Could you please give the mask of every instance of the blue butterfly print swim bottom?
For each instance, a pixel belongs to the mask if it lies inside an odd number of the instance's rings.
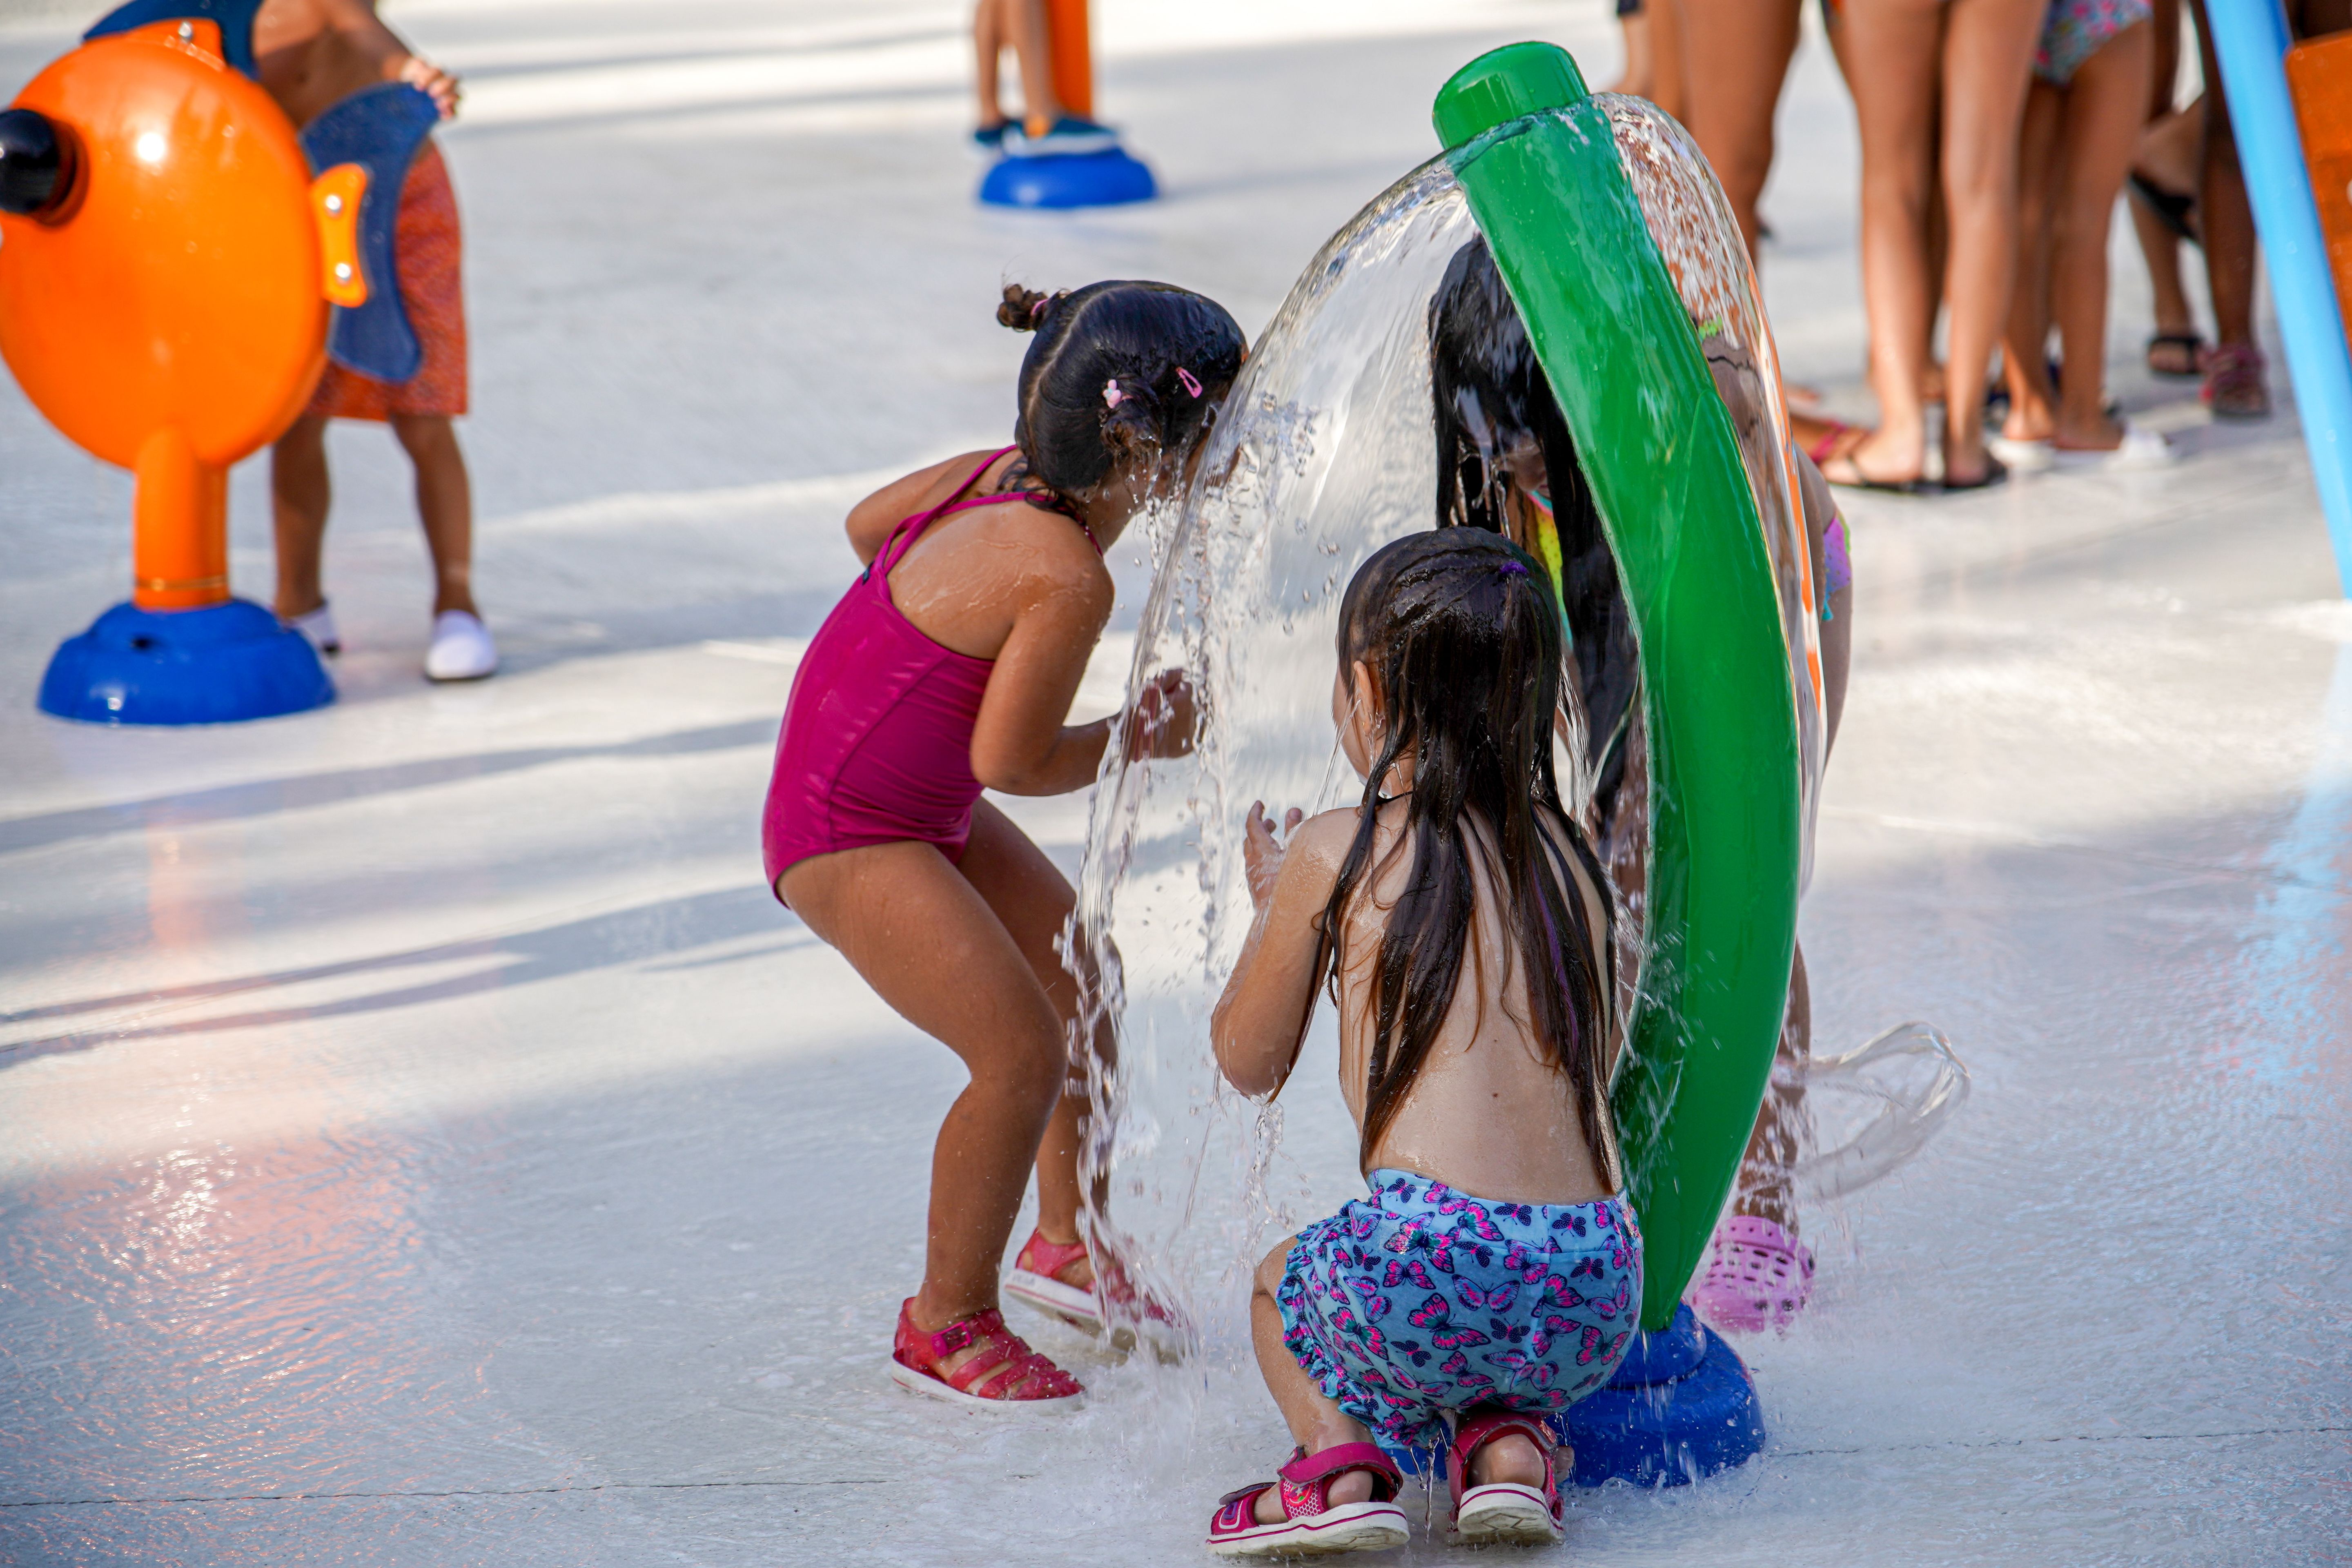
[[[1478,1405],[1497,1405],[1534,1415],[1557,1413],[1604,1384],[1622,1358],[1642,1300],[1641,1240],[1633,1212],[1620,1197],[1573,1205],[1506,1204],[1474,1198],[1416,1173],[1381,1168],[1369,1174],[1370,1194],[1300,1232],[1276,1293],[1286,1346],[1326,1394],[1391,1447],[1433,1448],[1451,1438],[1446,1418]]]

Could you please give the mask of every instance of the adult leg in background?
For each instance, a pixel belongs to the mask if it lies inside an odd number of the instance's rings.
[[[2018,153],[2023,106],[2046,6],[2044,0],[1949,0],[1942,58],[1942,183],[1950,219],[1950,253],[1944,289],[1948,309],[1944,448],[1946,486],[1965,487],[1985,479],[1990,460],[1983,441],[1984,395],[1990,359],[2007,320],[2017,255]]]
[[[1773,163],[1776,110],[1799,35],[1800,0],[1681,0],[1685,28],[1683,53],[1689,97],[1685,122],[1724,187],[1752,257],[1758,250],[1757,206]]]
[[[1927,205],[1934,174],[1936,84],[1947,11],[1942,0],[1847,0],[1841,12],[1842,58],[1854,100],[1862,146],[1861,231],[1864,293],[1869,326],[1870,378],[1881,410],[1878,429],[1843,458],[1824,464],[1824,473],[1835,483],[1900,483],[1918,479],[1925,468],[1926,421],[1921,393],[1927,346],[1938,291],[1928,268]]]
[[[2251,207],[2235,149],[2221,74],[2211,43],[2205,0],[2190,0],[2198,24],[2200,60],[2204,74],[2204,151],[2199,204],[2216,342],[2208,368],[2204,394],[2217,414],[2229,417],[2262,417],[2271,411],[2262,356],[2254,342],[2252,319],[2257,246]]]
[[[2153,374],[2178,376],[2197,374],[2198,334],[2193,312],[2181,280],[2179,235],[2141,198],[2129,203],[2135,235],[2149,275],[2153,294],[2155,335],[2147,347],[2147,365]],[[2152,63],[2147,122],[2140,147],[2145,154],[2149,136],[2175,122],[2174,100],[2179,60],[2182,0],[2155,0],[2151,20]],[[2194,191],[2193,178],[2169,188],[2177,192]]]

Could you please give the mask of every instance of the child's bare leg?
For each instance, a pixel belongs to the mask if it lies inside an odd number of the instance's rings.
[[[287,621],[318,609],[324,602],[321,583],[322,542],[331,502],[331,478],[324,446],[327,418],[306,414],[299,417],[272,447],[271,478],[277,578],[274,611]]]
[[[911,1309],[916,1326],[933,1332],[997,1303],[1002,1257],[1046,1123],[1061,1093],[1066,1055],[1060,1020],[1014,941],[971,882],[930,845],[898,841],[803,859],[781,879],[784,896],[811,929],[840,952],[898,1015],[954,1050],[972,1075],[941,1125],[934,1148],[924,1280]],[[953,1368],[978,1350],[948,1360]]]
[[[1759,245],[1757,205],[1769,176],[1774,154],[1774,118],[1800,29],[1800,6],[1795,0],[1683,0],[1687,34],[1683,42],[1686,74],[1691,86],[1685,124],[1724,187],[1752,258]]]
[[[2108,241],[2113,206],[2131,163],[2153,51],[2150,27],[2137,23],[2111,39],[2079,68],[2066,95],[2061,140],[2063,151],[2053,205],[2054,237],[2050,289],[2051,311],[2060,330],[2065,373],[2054,437],[2060,447],[2111,449],[2120,446],[2124,431],[2103,410],[2108,286]]]
[[[436,578],[433,614],[455,610],[478,615],[470,589],[472,510],[469,479],[451,420],[446,416],[393,415],[390,420],[394,435],[415,465],[416,502]]]
[[[1001,55],[1005,43],[1001,14],[1006,0],[977,0],[972,25],[976,60],[975,85],[979,124],[984,128],[1002,124],[1006,118],[1002,106],[1000,82]]]
[[[2005,377],[2011,401],[2003,433],[2014,440],[2050,440],[2056,425],[2055,391],[2047,376],[2046,350],[2050,321],[2049,292],[2054,226],[2053,206],[2060,181],[2051,174],[2050,164],[2068,155],[2060,135],[2065,114],[2066,94],[2038,78],[2030,86],[2021,134],[2019,194],[2020,241],[2016,277],[2002,347]]]
[[[1804,1092],[1801,1084],[1781,1082],[1779,1069],[1801,1066],[1810,1058],[1811,1021],[1809,985],[1801,946],[1794,954],[1787,1011],[1776,1052],[1774,1080],[1769,1083],[1746,1152],[1733,1212],[1773,1221],[1793,1237],[1798,1234],[1797,1208],[1787,1173],[1801,1154],[1804,1133]]]
[[[1280,1311],[1276,1297],[1297,1237],[1286,1238],[1263,1259],[1255,1275],[1251,1309],[1253,1342],[1262,1374],[1296,1442],[1311,1454],[1345,1444],[1372,1441],[1371,1432],[1325,1395],[1284,1343]],[[1331,1482],[1328,1495],[1332,1505],[1370,1500],[1373,1477],[1368,1471],[1345,1472]],[[1279,1522],[1285,1516],[1277,1495],[1270,1488],[1256,1499],[1256,1518],[1260,1523]]]
[[[1080,1007],[1079,987],[1056,948],[1075,903],[1075,893],[1050,859],[995,807],[983,800],[975,806],[971,835],[959,868],[1002,922],[1054,1010],[1066,1041],[1076,1037]],[[1039,1228],[1048,1241],[1066,1244],[1076,1240],[1083,1196],[1077,1164],[1088,1107],[1082,1062],[1069,1057],[1069,1079],[1049,1121],[1035,1156],[1039,1192]],[[1075,1264],[1063,1281],[1082,1289],[1093,1283],[1091,1261]],[[1095,1048],[1107,1050],[1108,1039],[1097,1038]]]
[[[1033,136],[1043,135],[1064,113],[1053,89],[1049,36],[1043,0],[1001,0],[1006,7],[1004,26],[1016,55],[1023,85],[1025,130]]]

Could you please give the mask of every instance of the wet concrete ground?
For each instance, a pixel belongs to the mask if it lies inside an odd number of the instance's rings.
[[[427,689],[424,574],[402,469],[381,430],[339,427],[330,586],[348,641],[334,709],[236,730],[109,733],[42,719],[30,702],[47,650],[123,591],[128,482],[68,448],[9,388],[0,410],[0,1548],[5,1563],[1191,1563],[1212,1500],[1281,1458],[1280,1433],[1226,1321],[1196,1370],[1109,1366],[1057,1330],[1033,1333],[1096,1386],[1087,1414],[1045,1426],[967,1417],[897,1394],[879,1372],[894,1307],[918,1276],[922,1157],[958,1074],[759,887],[755,816],[792,661],[851,569],[837,519],[866,487],[920,459],[1003,439],[1021,342],[988,320],[997,283],[1156,275],[1215,293],[1254,331],[1324,237],[1430,149],[1425,105],[1445,74],[1485,46],[1535,33],[1612,58],[1598,5],[1103,5],[1104,98],[1169,188],[1154,207],[1058,218],[973,207],[956,5],[409,0],[386,15],[470,80],[470,114],[446,140],[468,223],[482,595],[509,665],[488,685]],[[2186,460],[2163,475],[2044,477],[1964,500],[1854,500],[1857,657],[1804,928],[1824,1049],[1916,1016],[1947,1028],[1976,1073],[1972,1101],[1917,1163],[1805,1222],[1823,1263],[1814,1308],[1788,1337],[1745,1341],[1775,1438],[1761,1458],[1694,1489],[1585,1495],[1562,1558],[1607,1563],[2282,1563],[2340,1561],[2352,1534],[2352,639],[2292,416],[2226,429],[2137,368],[2145,286],[2120,266],[2110,380],[2134,416],[2174,433]],[[1766,282],[1790,374],[1860,413],[1850,110],[1813,43],[1793,84]],[[259,465],[236,478],[236,581],[265,599],[270,575]],[[39,17],[0,30],[0,85],[13,89],[68,37]],[[1084,828],[1076,800],[1013,808],[1066,865]],[[1120,548],[1128,626],[1149,566]]]

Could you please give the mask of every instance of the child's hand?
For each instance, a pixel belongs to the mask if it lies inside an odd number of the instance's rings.
[[[1254,906],[1262,910],[1271,896],[1286,851],[1263,803],[1254,802],[1246,819],[1244,848],[1245,874]],[[1280,832],[1286,837],[1297,829],[1305,817],[1302,810],[1294,807],[1286,812]]]
[[[444,119],[454,118],[461,91],[457,79],[425,59],[411,56],[401,68],[398,79],[427,93],[433,100]]]
[[[1193,752],[1200,722],[1199,704],[1188,676],[1181,670],[1162,671],[1144,689],[1134,706],[1129,741],[1129,760],[1181,758]]]

